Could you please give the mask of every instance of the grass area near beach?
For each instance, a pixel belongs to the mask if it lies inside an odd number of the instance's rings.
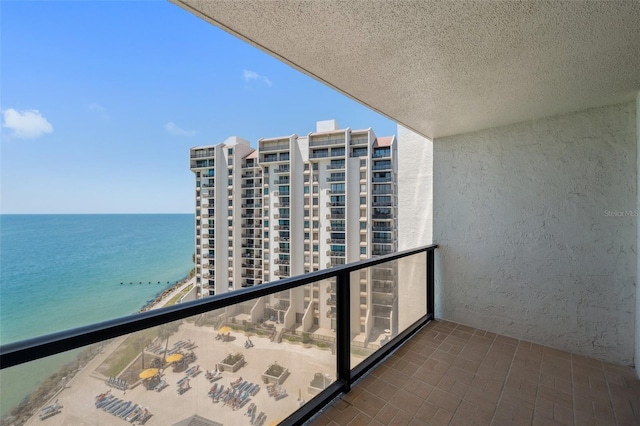
[[[143,349],[157,337],[157,331],[154,328],[134,333],[127,338],[114,353],[113,352],[97,370],[105,376],[114,377],[121,373],[136,357],[140,355]]]
[[[191,291],[193,287],[193,284],[191,284],[186,287],[180,292],[176,295],[171,298],[164,306],[171,306],[175,304],[183,297]]]

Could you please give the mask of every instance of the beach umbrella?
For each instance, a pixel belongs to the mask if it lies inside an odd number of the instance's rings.
[[[166,362],[171,363],[181,360],[183,357],[183,355],[179,353],[178,353],[170,355],[166,358]]]
[[[232,331],[232,328],[227,326],[223,326],[225,327],[221,327],[218,331],[221,333],[227,333]]]
[[[139,378],[142,379],[147,379],[152,377],[158,374],[159,370],[156,368],[149,368],[144,370],[139,374]]]

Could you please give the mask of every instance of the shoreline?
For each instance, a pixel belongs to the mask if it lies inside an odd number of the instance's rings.
[[[80,351],[75,359],[65,364],[57,371],[47,376],[40,385],[25,397],[22,402],[0,418],[0,425],[22,425],[38,413],[39,409],[53,401],[69,382],[81,372],[99,355],[104,353],[104,349],[109,345],[108,341],[76,349]],[[187,287],[195,284],[195,278],[187,276],[170,287],[160,292],[151,303],[147,304],[136,312],[140,313],[164,307],[171,299]],[[126,335],[116,339],[126,338]]]

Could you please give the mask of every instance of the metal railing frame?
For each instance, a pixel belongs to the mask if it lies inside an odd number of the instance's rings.
[[[353,382],[359,379],[410,338],[434,318],[434,251],[438,246],[434,244],[338,266],[332,268],[242,289],[236,291],[132,315],[0,346],[0,370],[128,334],[226,307],[330,278],[336,278],[336,307],[337,313],[336,336],[336,355],[337,377],[334,382],[287,418],[281,422],[285,425],[296,425],[304,423],[340,394],[349,391]],[[426,314],[352,369],[350,362],[351,331],[350,326],[350,273],[356,271],[421,253],[426,254]]]

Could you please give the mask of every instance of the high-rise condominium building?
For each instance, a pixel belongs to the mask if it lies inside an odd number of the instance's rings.
[[[295,135],[259,139],[257,151],[245,140],[234,136],[219,145],[194,147],[190,153],[190,166],[195,175],[196,223],[196,278],[198,297],[217,294],[397,251],[397,193],[397,145],[395,136],[377,137],[371,129],[361,130],[339,129],[335,120],[317,122],[316,131],[304,136]],[[275,295],[260,302],[259,310],[249,305],[245,313],[250,316],[258,312],[265,318],[270,318],[290,329],[305,331],[335,329],[335,283],[326,281]],[[360,273],[360,289],[352,289],[352,312],[359,312],[362,340],[365,344],[374,331],[384,330],[388,333],[396,329],[396,265],[383,264]]]

